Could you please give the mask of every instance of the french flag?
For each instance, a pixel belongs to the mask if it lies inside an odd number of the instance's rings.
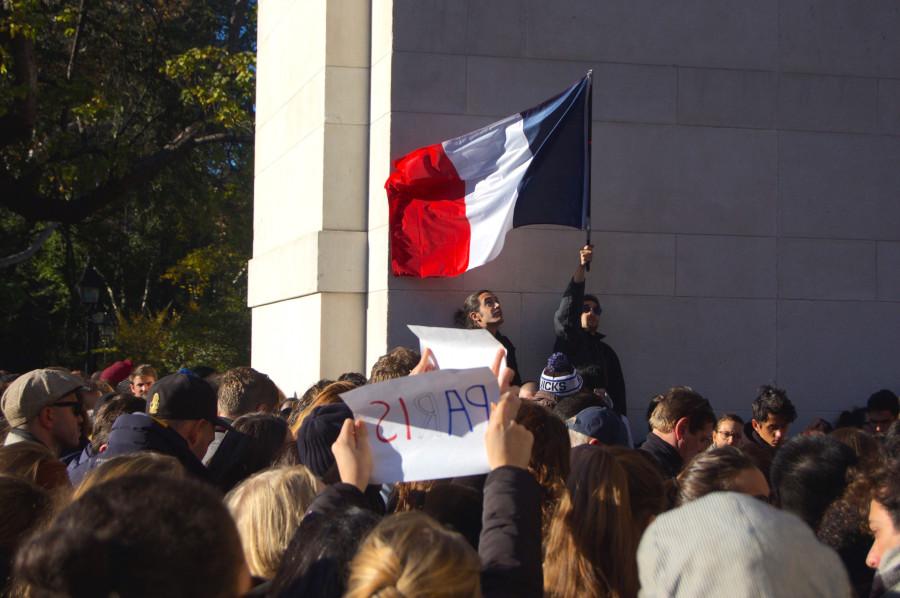
[[[562,93],[534,107],[462,136],[415,150],[395,162],[395,170],[385,183],[389,202],[391,265],[394,276],[435,277],[455,276],[495,259],[502,250],[507,232],[513,228],[534,224],[552,224],[589,229],[591,97],[591,72]]]

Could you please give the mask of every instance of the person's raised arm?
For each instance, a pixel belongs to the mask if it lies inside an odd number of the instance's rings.
[[[579,262],[574,273],[563,294],[559,306],[554,315],[554,328],[556,336],[563,339],[567,338],[570,331],[579,329],[581,325],[581,314],[585,285],[585,266],[592,261],[593,245],[586,245],[579,250]]]
[[[573,281],[577,283],[585,283],[585,276],[586,268],[592,260],[593,245],[586,245],[579,250],[579,264],[573,275]]]

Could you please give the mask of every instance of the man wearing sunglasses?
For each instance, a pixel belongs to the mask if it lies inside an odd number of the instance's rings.
[[[614,350],[602,340],[605,336],[598,329],[600,316],[602,309],[596,296],[585,294],[585,278],[586,266],[591,262],[593,246],[585,245],[579,252],[579,264],[563,295],[559,306],[555,314],[554,325],[556,336],[554,351],[565,353],[576,368],[583,368],[590,365],[598,366],[600,371],[599,382],[613,401],[614,410],[620,415],[626,415],[626,395],[624,379],[619,360]]]
[[[0,407],[11,428],[4,445],[25,441],[42,443],[60,457],[79,448],[84,413],[80,393],[86,389],[81,379],[63,370],[51,369],[39,369],[24,374],[11,383],[0,400]]]

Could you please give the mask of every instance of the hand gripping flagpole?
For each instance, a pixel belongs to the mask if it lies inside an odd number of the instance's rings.
[[[591,245],[591,161],[592,139],[592,69],[587,72],[587,108],[585,111],[585,120],[584,125],[586,144],[584,171],[583,198],[583,221],[586,232],[586,245]],[[585,266],[588,273],[590,270],[590,261]]]

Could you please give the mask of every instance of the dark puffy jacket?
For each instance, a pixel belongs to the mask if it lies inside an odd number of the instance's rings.
[[[80,453],[76,453],[74,457],[67,462],[67,471],[69,479],[73,486],[77,486],[82,480],[85,475],[93,466],[91,462],[97,455],[92,446],[89,443]]]
[[[199,459],[194,455],[186,441],[177,432],[144,413],[134,413],[120,415],[114,423],[110,433],[107,448],[104,452],[89,459],[83,469],[81,465],[77,468],[78,481],[89,471],[104,461],[117,456],[144,451],[153,451],[174,457],[184,466],[186,471],[195,477],[209,482],[208,471]],[[76,483],[71,470],[69,479]]]

